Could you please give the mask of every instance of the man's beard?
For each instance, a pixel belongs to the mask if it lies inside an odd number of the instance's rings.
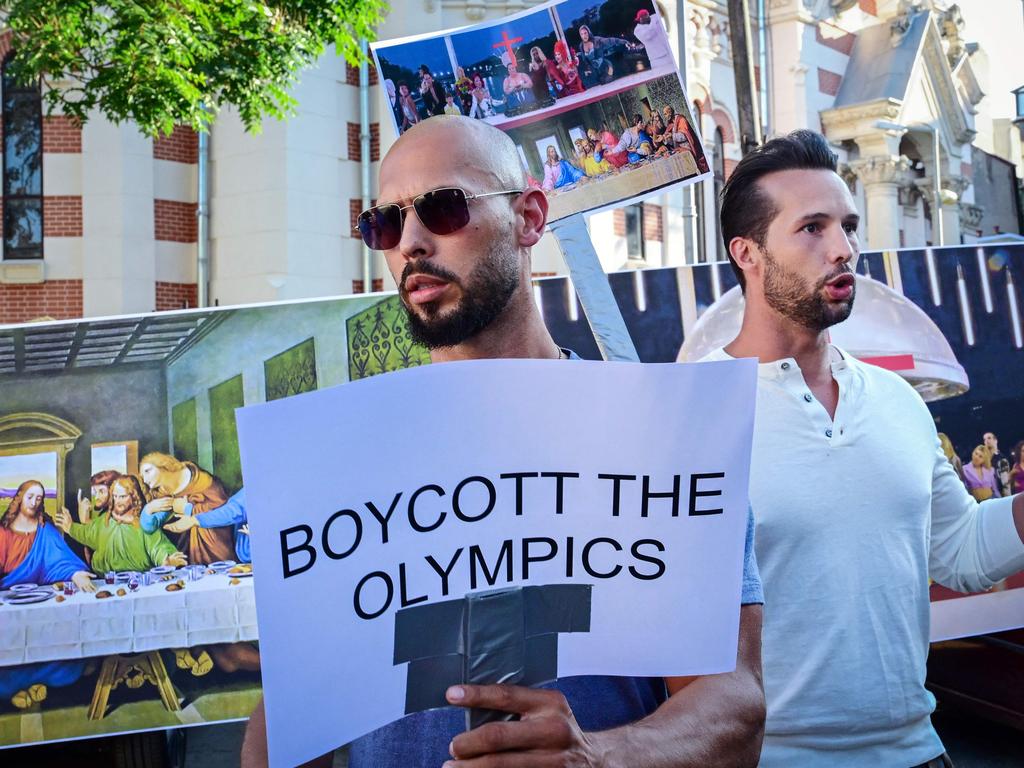
[[[464,283],[453,273],[427,260],[408,263],[401,274],[400,291],[413,340],[431,349],[455,346],[473,337],[491,324],[506,308],[518,285],[519,277],[514,254],[504,243],[497,243],[478,261]],[[438,277],[458,286],[462,292],[460,300],[454,308],[442,314],[437,304],[433,302],[418,306],[417,310],[409,308],[405,284],[407,278],[416,273]]]
[[[765,263],[764,290],[765,299],[769,306],[784,317],[812,331],[819,332],[847,319],[852,311],[856,287],[848,300],[840,303],[827,301],[823,294],[826,282],[853,271],[846,265],[842,265],[812,287],[803,278],[779,264],[768,251],[763,250]]]
[[[125,509],[121,510],[115,504],[110,514],[117,523],[129,524],[134,522],[136,518],[135,510],[133,505],[129,504]]]

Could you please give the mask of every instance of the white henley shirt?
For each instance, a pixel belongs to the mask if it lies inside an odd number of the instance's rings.
[[[749,496],[756,522],[756,554],[764,587],[763,666],[768,715],[761,767],[828,766],[832,768],[906,768],[934,758],[944,750],[929,720],[935,701],[924,686],[929,638],[929,573],[934,580],[959,591],[981,591],[1024,567],[1024,546],[1013,523],[1011,497],[977,503],[967,492],[941,451],[932,417],[918,394],[899,376],[835,350],[843,358],[831,364],[841,394],[833,420],[810,391],[794,358],[760,364]],[[703,360],[732,359],[720,348]]]

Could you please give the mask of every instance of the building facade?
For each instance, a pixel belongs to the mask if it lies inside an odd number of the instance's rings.
[[[805,127],[824,132],[840,156],[841,170],[863,215],[865,247],[878,248],[973,242],[987,235],[1020,232],[1019,181],[1023,174],[1020,133],[1014,123],[1012,67],[1024,38],[1024,12],[1020,0],[964,0],[958,5],[932,0],[751,0],[751,25],[761,118],[767,136]],[[0,262],[0,324],[37,318],[111,315],[197,305],[197,135],[184,128],[155,141],[96,116],[81,128],[59,115],[42,116],[38,95],[3,78],[3,258]],[[285,122],[266,120],[260,135],[247,134],[232,109],[223,110],[212,128],[209,141],[210,303],[235,304],[393,288],[379,253],[367,259],[352,227],[363,203],[359,71],[331,53],[305,72],[295,90],[299,114]],[[728,15],[724,0],[659,0],[657,7],[678,53],[712,167],[713,180],[655,196],[647,202],[590,217],[591,234],[606,270],[724,259],[717,226],[716,194],[741,156]],[[382,40],[494,19],[537,4],[531,0],[413,0],[388,17],[379,33]],[[374,199],[377,163],[394,138],[390,124],[382,120],[384,96],[370,68],[370,199]],[[537,275],[565,272],[555,241],[548,234],[534,253]],[[0,38],[0,60],[11,53]]]

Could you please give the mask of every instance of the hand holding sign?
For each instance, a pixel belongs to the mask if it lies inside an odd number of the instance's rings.
[[[455,760],[446,763],[444,768],[458,768],[481,765],[478,759],[496,753],[518,752],[516,765],[529,766],[555,765],[594,766],[599,765],[598,754],[592,736],[580,728],[562,692],[505,685],[462,685],[449,688],[447,698],[452,705],[503,711],[519,715],[519,720],[510,722],[492,722],[456,736],[451,745],[451,753]]]

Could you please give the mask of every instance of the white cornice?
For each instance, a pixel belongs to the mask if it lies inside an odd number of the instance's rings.
[[[836,143],[846,140],[854,140],[867,134],[876,134],[880,131],[874,124],[879,120],[895,121],[902,111],[902,100],[885,98],[873,101],[825,110],[820,113],[824,133],[829,140]]]

